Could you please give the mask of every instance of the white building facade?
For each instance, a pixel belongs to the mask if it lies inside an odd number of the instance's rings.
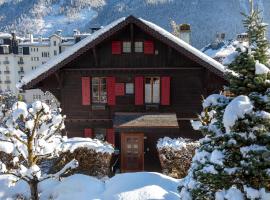
[[[19,38],[14,34],[4,33],[0,33],[0,92],[11,92],[17,95],[21,95],[26,102],[32,102],[35,100],[40,100],[44,98],[44,95],[42,91],[37,89],[33,90],[19,91],[15,85],[23,78],[25,74],[30,73],[40,67],[49,60],[63,52],[65,49],[69,48],[77,42],[91,34],[81,34],[76,31],[72,37],[65,37],[61,36],[61,32],[59,31],[55,34],[54,34],[47,38],[34,38],[31,34],[26,38]]]

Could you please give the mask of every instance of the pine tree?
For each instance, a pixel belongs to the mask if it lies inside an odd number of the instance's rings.
[[[248,33],[250,42],[247,48],[241,46],[239,49],[239,54],[235,61],[230,64],[227,76],[229,83],[227,90],[235,96],[227,97],[220,94],[211,95],[203,101],[203,106],[204,110],[199,117],[200,121],[196,121],[192,123],[193,127],[204,134],[204,138],[200,140],[201,146],[196,152],[188,175],[180,184],[179,189],[182,200],[209,200],[213,199],[222,200],[235,200],[254,199],[270,200],[270,83],[270,71],[268,67],[268,53],[267,55],[268,43],[264,37],[266,26],[262,22],[259,12],[255,10],[250,16],[246,16],[244,23]]]
[[[9,117],[5,120],[5,124],[0,127],[0,140],[2,149],[9,149],[9,153],[13,158],[13,162],[14,166],[9,169],[0,156],[0,175],[12,175],[19,180],[24,180],[29,186],[31,193],[31,200],[39,200],[38,187],[38,183],[49,178],[59,178],[61,175],[78,166],[78,163],[75,159],[70,162],[58,172],[54,174],[46,174],[42,172],[39,164],[45,159],[46,159],[58,156],[60,151],[58,144],[62,143],[62,138],[59,132],[64,129],[64,121],[65,117],[61,115],[60,110],[51,110],[49,106],[39,101],[33,103],[28,105],[21,101],[19,101],[14,103],[9,113]],[[13,150],[10,151],[11,146]]]

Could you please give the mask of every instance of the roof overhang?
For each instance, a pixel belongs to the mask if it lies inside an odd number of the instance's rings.
[[[213,59],[170,33],[164,29],[152,23],[140,18],[135,18],[134,16],[130,16],[126,18],[121,18],[117,20],[97,31],[92,34],[74,45],[69,49],[65,51],[39,67],[36,71],[29,74],[25,76],[17,86],[18,87],[24,89],[30,89],[34,88],[36,84],[40,82],[49,76],[81,55],[88,50],[92,48],[104,40],[117,32],[127,25],[131,23],[135,24],[148,34],[157,39],[170,46],[183,54],[206,68],[222,78],[224,78],[225,67]]]

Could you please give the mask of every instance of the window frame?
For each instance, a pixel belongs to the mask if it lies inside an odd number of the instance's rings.
[[[144,88],[145,92],[144,93],[144,100],[145,104],[160,104],[161,100],[161,77],[159,76],[148,76],[144,78]],[[158,79],[159,81],[159,86],[158,90],[159,94],[158,98],[159,96],[158,102],[154,102],[154,95],[155,97],[154,93],[155,89],[154,91],[154,79]],[[146,102],[146,89],[145,89],[147,84],[146,81],[148,79],[150,79],[150,83],[151,87],[150,90],[151,94],[150,95],[150,100],[151,98],[150,102]]]
[[[122,41],[122,53],[125,54],[131,54],[132,52],[132,42],[127,40],[123,40],[125,41]],[[125,48],[124,43],[130,43],[130,51],[129,52],[125,52],[124,50]]]
[[[92,77],[91,82],[91,99],[93,104],[107,104],[108,100],[107,93],[107,80],[106,82],[107,78],[105,77]],[[94,94],[94,87],[97,85],[98,89],[97,91],[98,95],[96,97]],[[98,80],[98,84],[95,84],[94,81],[94,80]],[[102,91],[103,85],[105,85],[104,90],[105,91]],[[101,100],[102,98],[102,97],[106,100]],[[94,99],[97,97],[98,100]],[[104,83],[101,82],[104,81]]]
[[[134,53],[143,54],[144,52],[144,41],[142,40],[137,40],[135,41],[134,42]],[[142,51],[140,52],[136,51],[136,43],[138,43],[139,41],[142,45],[141,49],[142,47]]]
[[[135,86],[133,82],[129,82],[125,83],[125,95],[134,95]],[[132,84],[132,92],[131,94],[127,88],[129,84],[131,86]]]

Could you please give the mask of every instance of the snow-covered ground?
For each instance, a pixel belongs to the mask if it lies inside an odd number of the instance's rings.
[[[157,200],[161,199],[178,200],[180,197],[177,190],[180,181],[158,173],[146,172],[138,172],[136,173],[127,173],[119,174],[107,180],[103,181],[89,176],[78,174],[66,178],[61,181],[50,179],[44,181],[38,186],[41,194],[41,200],[46,200],[51,198],[55,200],[72,200],[76,199],[81,200],[88,200],[92,199],[99,200],[148,200],[153,199]],[[16,194],[20,193],[25,195],[29,195],[29,189],[27,184],[22,181],[17,182],[15,185],[11,183],[12,181],[12,176],[2,175],[4,176],[0,176],[0,199],[3,200],[12,199]]]

